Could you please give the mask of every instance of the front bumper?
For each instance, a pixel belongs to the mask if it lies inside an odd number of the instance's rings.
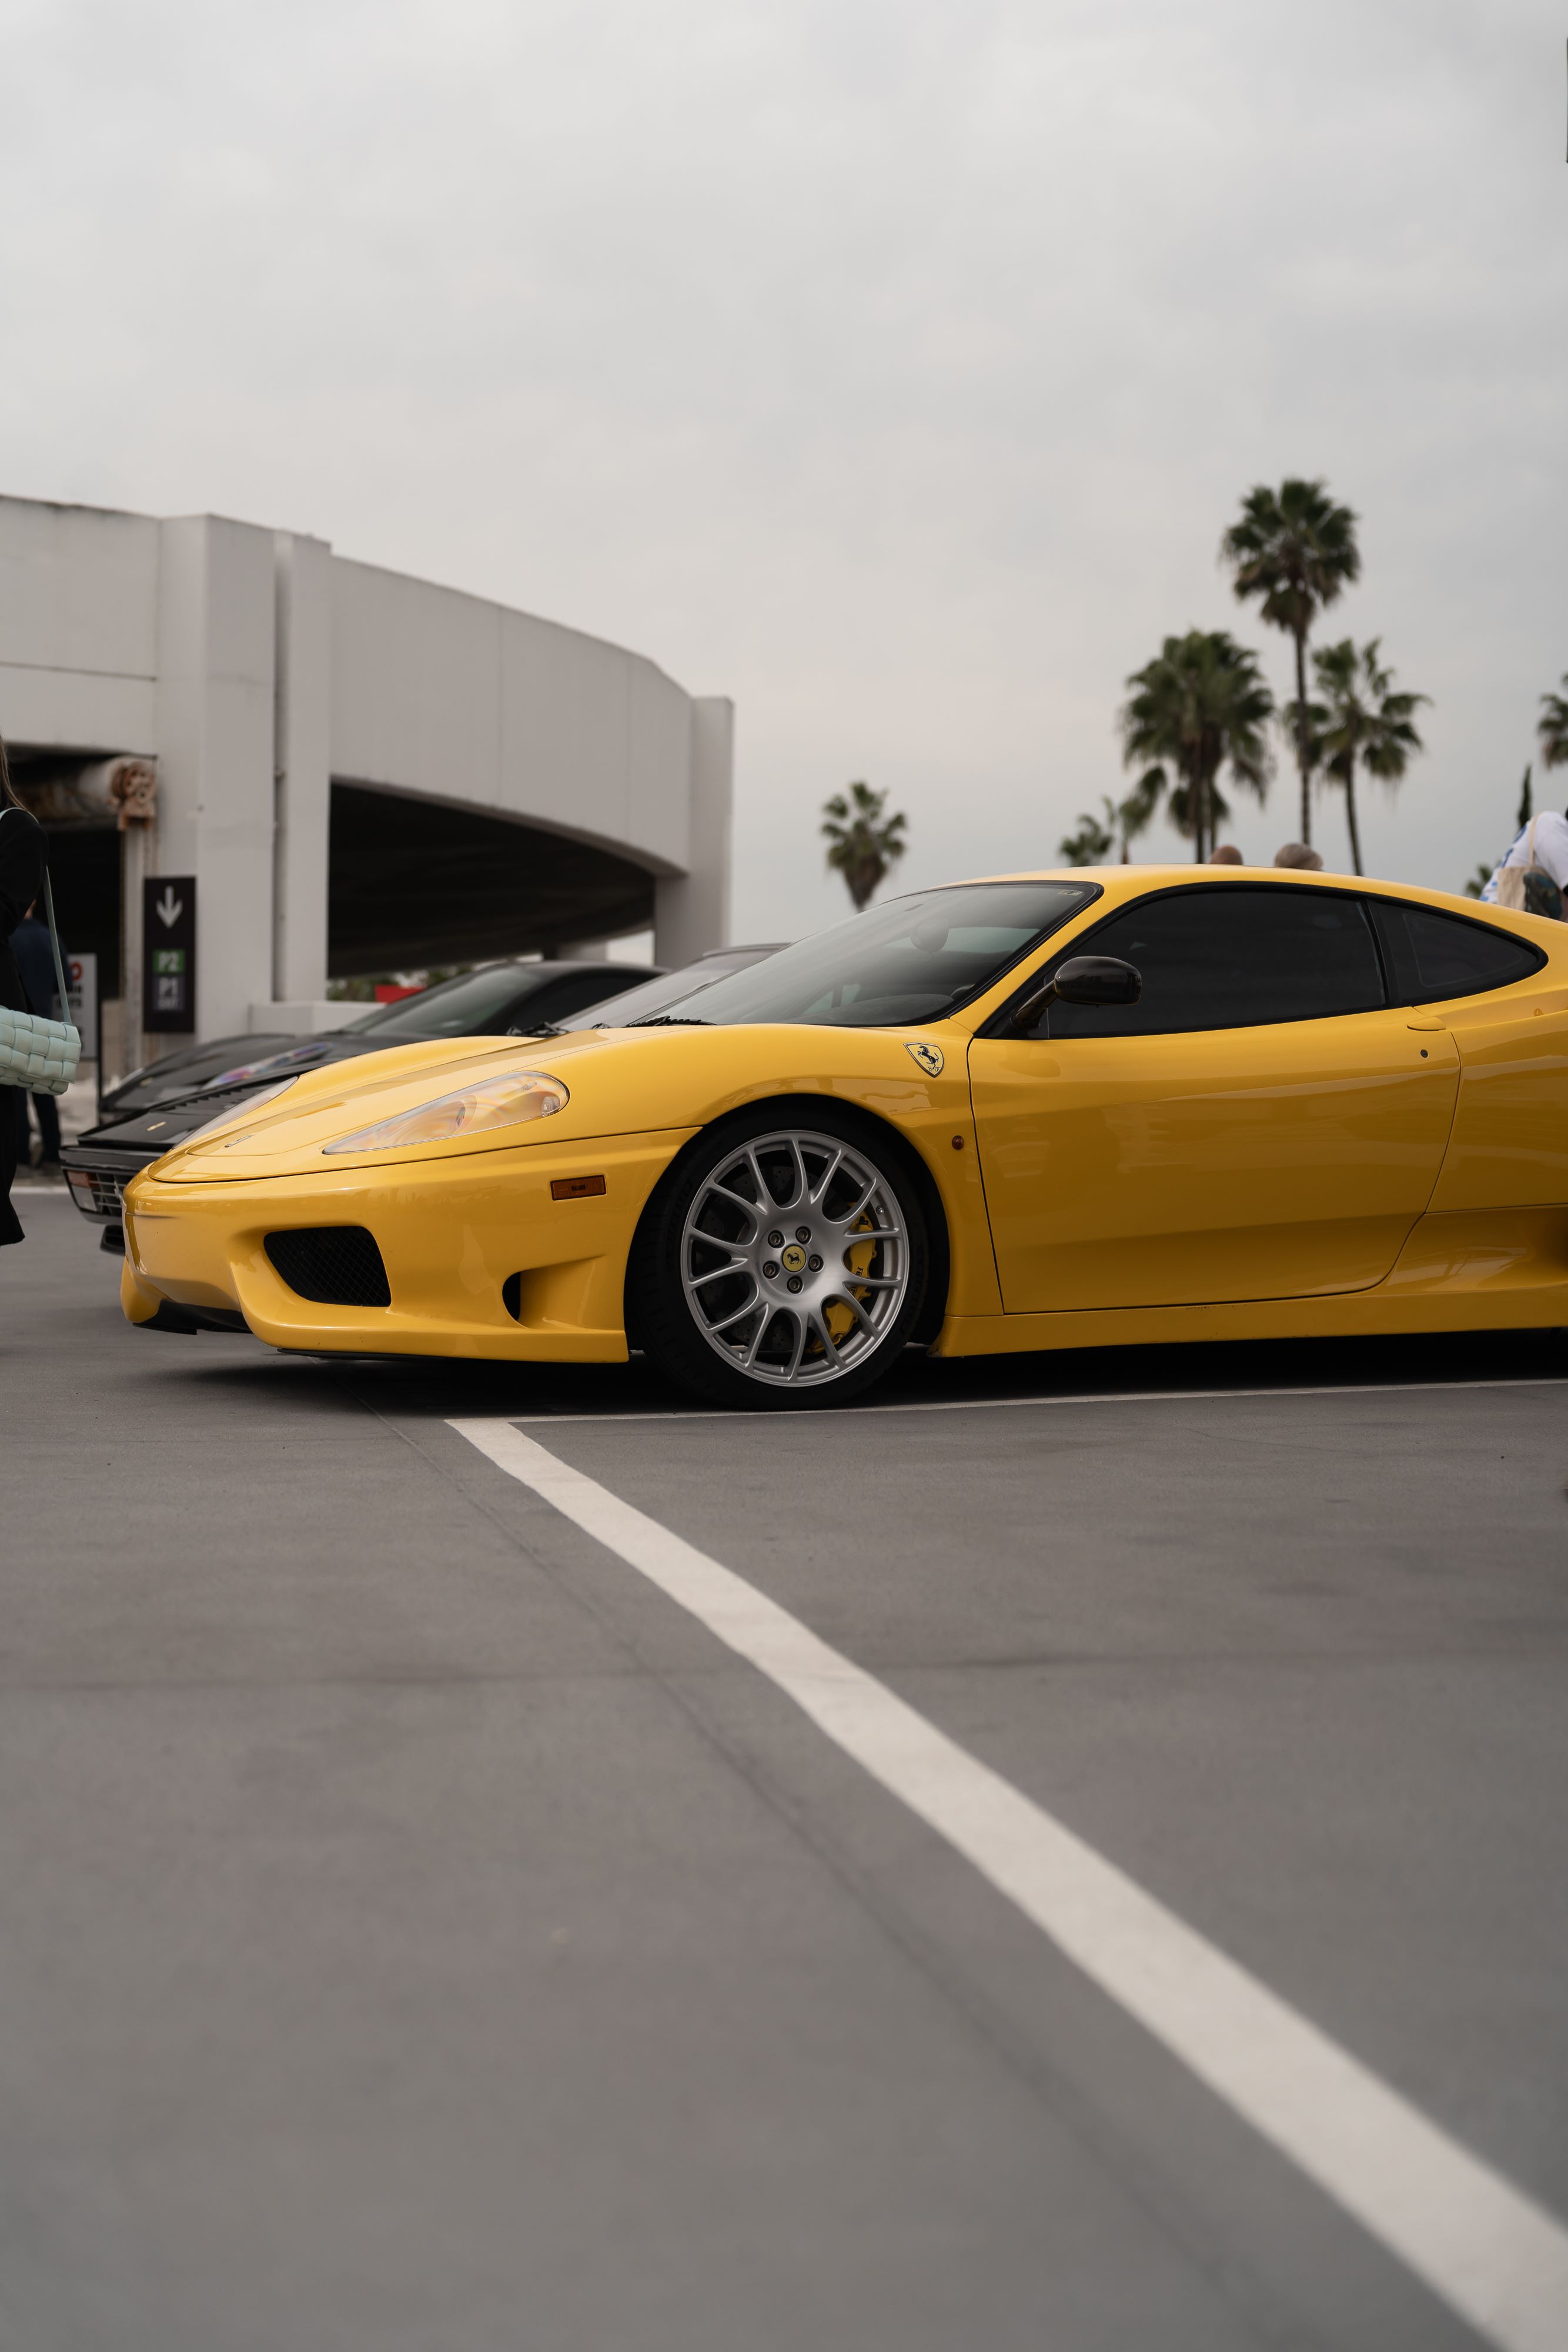
[[[71,1197],[81,1214],[104,1230],[105,1245],[119,1245],[123,1219],[124,1187],[159,1155],[152,1151],[120,1151],[72,1145],[62,1150],[61,1159]]]
[[[583,1142],[541,1143],[394,1166],[225,1181],[160,1181],[155,1169],[136,1178],[125,1194],[126,1309],[133,1322],[148,1321],[161,1301],[219,1315],[238,1312],[256,1337],[285,1349],[568,1361],[620,1361],[627,1356],[623,1304],[625,1267],[639,1216],[658,1178],[695,1129],[684,1129]],[[345,1225],[367,1229],[381,1252],[392,1303],[371,1307],[306,1299],[287,1286],[267,1251],[269,1235]],[[603,1192],[557,1199],[551,1185],[602,1177]]]

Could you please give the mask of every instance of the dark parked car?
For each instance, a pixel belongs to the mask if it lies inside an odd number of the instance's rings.
[[[601,961],[495,962],[361,1014],[346,1013],[340,1027],[305,1039],[289,1034],[247,1034],[179,1048],[125,1078],[100,1097],[99,1127],[180,1100],[199,1087],[230,1085],[269,1069],[305,1069],[394,1045],[453,1035],[506,1034],[520,1026],[559,1023],[602,999],[610,990],[659,977],[659,967]]]
[[[234,1038],[183,1055],[186,1081],[134,1099],[162,1072],[174,1073],[174,1056],[139,1074],[114,1091],[114,1113],[60,1155],[79,1211],[103,1227],[102,1248],[119,1253],[123,1247],[121,1196],[125,1182],[176,1143],[253,1095],[279,1087],[307,1069],[413,1042],[464,1035],[549,1035],[568,1026],[620,1025],[675,1016],[671,1009],[728,973],[776,951],[777,942],[713,950],[674,973],[624,963],[508,963],[487,966],[382,1008],[339,1030],[307,1039]]]
[[[284,1050],[299,1041],[293,1033],[245,1033],[205,1043],[184,1045],[132,1072],[113,1086],[101,1090],[99,1098],[99,1125],[124,1118],[189,1092],[246,1055],[256,1056]]]
[[[742,944],[709,950],[690,964],[625,989],[579,1013],[570,1024],[556,1024],[573,1028],[629,1026],[682,1017],[674,1009],[730,973],[763,961],[787,942]]]

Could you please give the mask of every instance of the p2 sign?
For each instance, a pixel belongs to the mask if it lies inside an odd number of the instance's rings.
[[[143,879],[142,1016],[144,1031],[155,1034],[193,1034],[196,1024],[195,918],[196,877],[155,876]]]

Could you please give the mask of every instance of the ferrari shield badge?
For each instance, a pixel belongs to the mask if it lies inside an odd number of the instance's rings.
[[[917,1065],[930,1076],[935,1076],[942,1073],[945,1056],[940,1047],[925,1042],[907,1042],[906,1049]]]

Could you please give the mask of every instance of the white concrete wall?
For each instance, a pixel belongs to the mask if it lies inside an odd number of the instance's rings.
[[[0,733],[30,747],[104,756],[131,751],[158,759],[159,818],[142,849],[146,871],[198,876],[198,1010],[201,1033],[319,1024],[326,983],[328,830],[331,777],[509,816],[604,846],[643,866],[657,881],[657,953],[671,962],[727,938],[732,709],[725,701],[695,701],[644,656],[488,602],[334,556],[323,541],[207,516],[166,520],[0,498]]]
[[[246,1029],[251,1004],[273,995],[275,627],[275,556],[272,532],[211,516],[166,521],[162,527],[159,580],[159,670],[157,694],[158,812],[152,872],[197,876],[197,1004],[200,1034],[215,1036]]]
[[[308,1006],[326,1000],[332,683],[332,556],[325,541],[280,532],[273,541],[276,571],[275,838],[271,1000]]]
[[[398,788],[518,818],[628,853],[656,873],[685,868],[689,846],[692,700],[647,659],[581,634],[444,588],[340,559],[332,565],[332,772],[340,778]]]
[[[0,733],[19,741],[69,750],[154,752],[159,522],[150,518],[69,506],[0,498]]]
[[[734,704],[726,698],[706,698],[691,703],[690,835],[685,872],[658,881],[655,892],[655,956],[673,967],[729,940],[732,858],[732,782],[734,743]]]

